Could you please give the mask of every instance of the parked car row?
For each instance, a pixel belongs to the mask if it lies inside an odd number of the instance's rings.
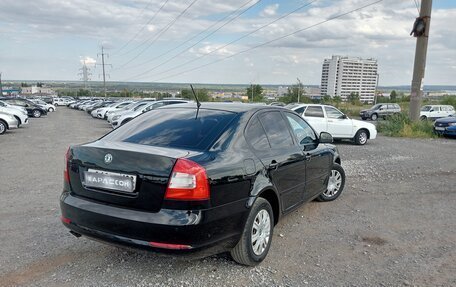
[[[103,119],[106,120],[111,126],[114,129],[125,124],[134,118],[142,114],[160,107],[176,104],[188,103],[188,100],[177,99],[155,100],[156,99],[130,100],[123,100],[119,101],[100,99],[88,99],[75,102],[69,105],[70,108],[77,109],[88,112],[93,118]]]
[[[49,111],[55,111],[55,106],[47,104],[37,99],[29,99],[17,97],[14,98],[10,97],[2,97],[0,100],[0,135],[5,133],[6,131],[18,128],[24,125],[27,125],[29,121],[29,117],[38,118],[48,114]]]

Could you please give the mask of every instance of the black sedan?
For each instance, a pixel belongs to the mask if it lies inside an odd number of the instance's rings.
[[[9,104],[17,106],[24,107],[27,111],[29,117],[33,117],[38,118],[42,116],[47,114],[47,110],[34,103],[33,102],[26,99],[20,98],[11,98],[7,97],[5,98],[1,98],[1,100],[6,102]]]
[[[330,201],[336,199],[342,192],[346,177],[340,163],[340,158],[329,134],[323,132],[319,137],[314,131],[299,115],[285,108],[244,104],[203,103],[199,109],[193,104],[174,105],[145,113],[94,142],[70,147],[67,152],[64,173],[64,186],[60,201],[63,223],[77,237],[83,235],[106,242],[164,252],[205,255],[229,251],[236,262],[247,265],[256,265],[265,258],[271,245],[273,229],[281,217],[309,200]]]

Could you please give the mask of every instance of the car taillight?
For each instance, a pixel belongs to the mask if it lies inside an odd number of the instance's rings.
[[[177,160],[172,172],[165,195],[165,199],[178,200],[207,200],[210,196],[210,190],[206,170],[201,166],[193,161],[181,158]]]
[[[65,155],[64,160],[64,181],[68,183],[70,182],[69,169],[68,170],[69,160],[70,153],[70,149],[69,147]]]

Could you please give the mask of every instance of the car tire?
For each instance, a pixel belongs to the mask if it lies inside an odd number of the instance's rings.
[[[357,145],[365,145],[367,143],[368,139],[368,134],[366,130],[364,129],[359,129],[355,135],[354,140]]]
[[[372,121],[376,121],[378,119],[378,115],[375,113],[373,114],[372,114],[370,118]]]
[[[40,118],[42,114],[41,111],[37,110],[33,110],[33,112],[32,113],[34,118]]]
[[[327,188],[324,192],[317,197],[317,201],[324,202],[332,201],[338,198],[343,191],[345,184],[345,174],[344,170],[340,164],[334,163],[329,178]]]
[[[271,245],[274,223],[274,217],[272,208],[270,204],[266,199],[259,197],[255,201],[252,207],[243,230],[241,238],[235,247],[231,251],[231,255],[234,260],[235,261],[240,264],[249,266],[253,266],[257,265],[263,261],[267,254]]]
[[[48,109],[48,112],[54,112],[54,107],[53,109],[52,107]]]
[[[421,115],[420,120],[423,120],[421,121],[427,120],[427,117],[426,116],[422,116]]]
[[[7,128],[8,127],[6,122],[2,120],[0,120],[0,135],[4,134],[6,132]]]

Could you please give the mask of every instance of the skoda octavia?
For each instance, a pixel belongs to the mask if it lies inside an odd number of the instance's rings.
[[[343,192],[345,177],[337,150],[331,143],[333,138],[324,132],[319,135],[296,113],[280,107],[222,103],[203,103],[200,108],[191,103],[170,106],[145,113],[94,142],[70,147],[66,155],[64,174],[64,186],[60,201],[63,224],[77,237],[82,235],[110,243],[164,252],[192,254],[202,256],[229,251],[236,262],[246,265],[256,265],[265,258],[271,245],[274,227],[282,216],[309,200],[330,201],[335,199]]]

